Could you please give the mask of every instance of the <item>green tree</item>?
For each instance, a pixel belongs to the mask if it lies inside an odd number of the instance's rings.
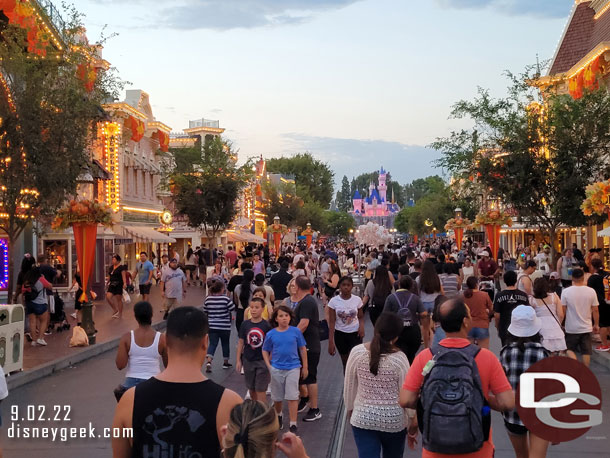
[[[350,184],[348,178],[344,174],[342,181],[341,190],[337,194],[337,198],[336,202],[338,210],[345,212],[349,211],[352,207],[352,198],[353,194],[351,194]]]
[[[240,193],[252,175],[252,164],[248,162],[240,167],[236,165],[230,144],[224,141],[219,136],[205,143],[202,152],[186,170],[176,171],[170,175],[170,186],[172,187],[177,211],[187,217],[191,227],[202,230],[208,238],[213,239],[232,222],[237,212],[237,203]],[[178,151],[173,153],[179,155]]]
[[[472,119],[472,129],[452,133],[448,138],[439,138],[432,146],[444,153],[438,164],[458,179],[476,181],[519,213],[521,219],[529,225],[536,225],[548,235],[552,249],[556,248],[556,232],[560,224],[574,226],[583,225],[587,222],[579,208],[585,197],[585,188],[587,183],[610,177],[609,163],[610,127],[610,94],[606,88],[586,93],[578,101],[567,95],[558,95],[552,91],[542,92],[531,86],[532,72],[529,68],[524,75],[509,75],[511,83],[506,98],[493,99],[486,90],[480,89],[477,97],[471,101],[460,101],[453,108],[452,117]]]
[[[355,221],[351,215],[347,213],[341,212],[334,212],[328,211],[326,215],[327,225],[327,231],[329,235],[334,236],[341,237],[345,237],[349,235],[349,230],[355,228]]]
[[[416,202],[423,197],[429,194],[440,193],[444,193],[446,189],[446,182],[440,176],[430,176],[426,178],[419,178],[404,186],[404,190],[403,191],[407,199],[414,199]]]
[[[265,198],[263,205],[263,211],[266,215],[266,222],[268,225],[272,224],[275,216],[279,216],[281,223],[289,227],[294,226],[299,221],[304,203],[302,199],[296,195],[295,187],[284,183],[276,186],[268,182],[263,184],[263,194]]]
[[[273,158],[267,161],[267,170],[271,173],[279,173],[287,175],[293,175],[295,178],[297,195],[306,202],[315,202],[323,208],[328,208],[333,196],[333,189],[334,173],[326,163],[316,159],[309,153],[303,153],[290,157]]]
[[[0,74],[7,86],[0,86],[0,228],[7,234],[9,242],[9,292],[13,291],[14,253],[15,243],[27,225],[35,218],[50,216],[71,196],[76,193],[77,178],[90,163],[89,149],[96,136],[96,124],[105,117],[100,107],[104,100],[116,98],[122,86],[112,71],[100,68],[89,92],[77,74],[79,65],[88,65],[89,60],[94,58],[94,49],[82,44],[77,37],[81,25],[78,14],[73,12],[63,31],[63,48],[46,46],[46,58],[36,57],[27,51],[27,31],[15,25],[3,23],[0,38]]]
[[[411,209],[407,207],[400,210],[400,211],[396,216],[394,222],[394,227],[401,233],[406,234],[410,232],[409,229],[410,228],[409,223],[409,213]]]

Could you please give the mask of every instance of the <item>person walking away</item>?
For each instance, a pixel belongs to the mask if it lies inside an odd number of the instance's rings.
[[[543,337],[540,331],[542,327],[542,322],[531,307],[524,305],[519,305],[512,312],[511,322],[508,331],[508,344],[501,350],[500,361],[515,394],[516,395],[521,375],[529,369],[529,367],[549,356],[549,352],[542,344]],[[546,458],[549,442],[534,434],[525,427],[516,409],[503,412],[505,427],[515,452],[516,458]]]
[[[187,282],[187,286],[190,286],[191,282],[194,284],[196,283],[195,275],[198,263],[198,257],[194,253],[192,247],[189,247],[185,259],[185,269],[188,275]]]
[[[142,301],[134,304],[134,315],[138,324],[136,329],[124,334],[121,338],[117,352],[115,363],[118,370],[126,368],[126,377],[121,386],[126,390],[160,373],[162,369],[160,363],[167,367],[168,362],[165,335],[152,328],[153,308],[149,302]]]
[[[232,313],[235,309],[235,305],[231,299],[224,294],[225,286],[222,280],[215,278],[209,278],[207,286],[209,294],[204,301],[203,310],[207,315],[209,323],[209,344],[206,367],[206,373],[212,372],[212,362],[220,339],[224,360],[222,368],[227,370],[233,366],[229,363],[230,351],[230,340]]]
[[[363,301],[364,306],[369,305],[369,313],[372,324],[375,325],[376,321],[381,314],[387,298],[394,291],[392,283],[390,281],[387,268],[380,265],[375,270],[375,274],[373,279],[367,283],[364,294]]]
[[[47,295],[46,290],[53,287],[45,278],[38,267],[34,267],[25,274],[22,290],[25,302],[25,309],[29,324],[30,334],[32,339],[31,346],[46,346],[47,344],[43,336],[48,327],[50,318],[48,308]]]
[[[438,309],[439,319],[446,336],[439,344],[423,351],[418,354],[407,374],[400,395],[400,406],[414,409],[420,399],[424,421],[422,425],[423,458],[445,458],[447,454],[460,458],[493,458],[494,452],[491,430],[487,436],[491,419],[489,408],[500,412],[512,410],[515,406],[515,398],[511,386],[497,357],[489,350],[472,345],[468,339],[472,320],[467,305],[459,297],[445,301]],[[443,415],[429,415],[431,408],[454,413],[451,417]],[[446,383],[448,379],[463,379],[463,383]],[[482,425],[480,430],[471,428],[473,424]],[[444,390],[442,397],[437,390]],[[434,365],[429,363],[434,357]],[[452,397],[450,402],[443,401]]]
[[[298,407],[298,412],[304,412],[309,404],[309,409],[302,421],[311,422],[320,419],[322,416],[318,407],[318,396],[317,373],[321,350],[320,334],[319,313],[318,304],[314,298],[310,294],[311,284],[308,278],[304,276],[300,276],[295,279],[296,292],[295,299],[299,302],[294,310],[295,321],[294,322],[305,338],[307,349],[307,361],[308,375],[300,379],[301,397]]]
[[[163,372],[126,391],[115,409],[113,428],[130,428],[133,432],[133,438],[121,435],[112,439],[113,458],[142,458],[150,456],[221,456],[222,427],[228,423],[231,410],[243,401],[236,393],[217,384],[203,375],[201,368],[206,356],[208,343],[208,321],[204,312],[189,305],[173,310],[168,317],[166,335],[168,359],[168,365]]]
[[[424,262],[422,269],[422,274],[418,277],[416,281],[418,285],[419,295],[425,309],[428,314],[431,314],[433,310],[436,298],[440,295],[444,295],[444,293],[440,279],[436,272],[434,264],[428,260]],[[424,340],[429,342],[431,330],[430,323],[426,327],[422,322],[422,335],[425,335]]]
[[[253,283],[254,277],[254,272],[250,268],[244,271],[241,283],[235,287],[233,294],[233,301],[236,306],[236,313],[235,324],[238,331],[244,319],[244,311],[248,306],[252,297],[253,292],[256,287]]]
[[[236,252],[233,248],[233,246],[229,246],[228,249],[227,254],[226,252],[225,257],[227,261],[227,266],[229,271],[232,271],[236,266],[238,256]]]
[[[288,307],[280,305],[274,311],[271,321],[273,328],[267,334],[263,346],[263,357],[271,376],[271,395],[279,421],[281,430],[283,426],[282,416],[283,401],[287,400],[289,409],[290,433],[297,434],[297,414],[299,398],[299,375],[305,379],[308,374],[306,342],[300,330],[290,324],[293,318],[293,313]]]
[[[352,277],[346,276],[339,281],[339,286],[340,294],[332,298],[328,303],[329,315],[329,331],[328,352],[333,357],[338,350],[341,359],[344,373],[350,352],[354,347],[361,344],[365,334],[363,314],[363,304],[361,298],[352,294],[353,284]]]
[[[405,355],[396,345],[398,339],[402,331],[402,319],[395,313],[384,311],[377,320],[371,342],[356,346],[349,355],[344,380],[344,389],[343,396],[345,408],[353,431],[359,458],[402,458],[408,432],[410,449],[415,447],[414,438],[417,434],[417,419],[414,410],[401,408],[398,403],[401,386],[409,370],[409,362]]]
[[[443,273],[439,277],[444,294],[449,298],[453,297],[457,295],[461,289],[461,283],[459,275],[455,272],[458,270],[457,264],[453,263],[443,263]]]
[[[265,457],[274,457],[278,448],[287,458],[308,458],[303,442],[299,437],[291,433],[284,433],[282,439],[278,441],[279,422],[273,406],[268,406],[259,401],[251,400],[246,400],[241,404],[236,405],[231,411],[228,424],[222,427],[223,442],[222,458]]]
[[[533,295],[533,282],[531,276],[536,270],[536,263],[532,260],[527,260],[522,271],[518,276],[517,288],[522,291],[528,295],[528,297]]]
[[[265,307],[264,301],[254,296],[248,308],[250,310],[251,318],[244,321],[241,326],[238,335],[238,340],[236,360],[236,368],[239,373],[243,367],[244,371],[246,386],[250,394],[251,399],[266,402],[266,391],[271,381],[271,377],[262,355],[262,350],[267,333],[272,329],[268,321],[263,319],[262,314]]]
[[[529,303],[534,309],[538,318],[541,320],[541,328],[540,333],[543,339],[542,344],[546,350],[553,354],[557,354],[565,352],[567,348],[564,331],[561,325],[564,319],[564,314],[560,299],[554,292],[550,291],[549,282],[543,277],[534,280],[534,294],[530,299]]]
[[[565,325],[567,353],[570,358],[577,359],[576,353],[581,353],[584,365],[589,366],[592,352],[592,334],[599,331],[599,307],[596,291],[584,284],[584,271],[578,267],[572,271],[572,285],[563,290],[561,297],[561,302],[566,316]]]
[[[603,268],[603,261],[599,258],[592,258],[591,263],[594,272],[589,278],[587,285],[595,290],[597,295],[599,306],[599,332],[601,341],[600,345],[596,346],[594,350],[605,352],[610,350],[608,339],[610,328],[610,306],[607,301],[610,296],[610,276]]]
[[[283,300],[290,295],[289,294],[287,289],[288,283],[292,280],[292,276],[288,273],[288,269],[289,265],[287,261],[283,261],[280,266],[279,271],[272,275],[269,280],[269,283],[273,289],[275,300],[279,301]]]
[[[503,278],[506,288],[498,293],[495,298],[493,306],[495,325],[503,347],[507,342],[507,330],[510,323],[512,311],[519,305],[525,305],[529,304],[529,299],[527,294],[516,287],[517,279],[517,272],[510,270],[504,273]]]
[[[126,283],[126,278],[125,267],[121,265],[121,257],[117,254],[113,254],[107,280],[107,289],[106,298],[114,313],[111,318],[122,318],[123,304],[122,294],[124,286]]]
[[[469,332],[469,338],[472,344],[476,344],[482,348],[489,348],[489,324],[490,320],[493,315],[493,305],[487,293],[479,290],[478,278],[474,277],[470,277],[467,282],[467,289],[463,294],[465,303],[469,307],[472,319],[472,327]]]
[[[148,260],[146,252],[141,252],[140,255],[139,261],[136,265],[133,275],[134,278],[138,278],[139,289],[142,301],[148,301],[150,293],[154,271],[154,266],[152,262]]]
[[[162,274],[161,283],[162,298],[164,298],[164,315],[163,320],[167,319],[169,313],[173,307],[178,307],[181,303],[186,294],[186,277],[183,271],[178,266],[178,262],[176,258],[171,258],[169,265],[169,269]]]
[[[419,297],[411,292],[413,285],[413,281],[410,276],[406,275],[400,278],[399,283],[399,289],[394,293],[388,296],[383,311],[384,313],[388,312],[395,313],[399,316],[403,324],[402,330],[395,345],[404,352],[411,364],[421,344],[422,336],[420,326],[420,322],[427,327],[429,318],[428,313],[425,309]],[[424,347],[429,348],[429,341],[424,337]]]
[[[574,265],[576,265],[578,261],[574,258],[572,254],[572,250],[568,248],[569,249],[564,250],[563,254],[560,258],[557,263],[557,270],[560,275],[562,286],[564,288],[568,288],[572,283],[572,277]]]

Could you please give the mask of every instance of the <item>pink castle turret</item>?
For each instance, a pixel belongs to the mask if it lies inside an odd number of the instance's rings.
[[[362,199],[360,194],[358,190],[356,190],[356,191],[353,198],[353,212],[356,213],[361,213],[362,209]]]
[[[383,203],[387,201],[386,194],[387,196],[387,191],[386,178],[387,174],[383,167],[384,166],[382,166],[379,173],[379,184],[378,189],[379,195]]]

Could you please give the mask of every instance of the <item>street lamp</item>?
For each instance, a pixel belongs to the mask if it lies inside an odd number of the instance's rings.
[[[462,209],[458,207],[454,210],[455,212],[455,219],[461,219],[462,217]]]
[[[92,175],[88,169],[84,168],[81,173],[76,179],[77,185],[77,199],[93,201],[94,197],[94,187],[95,181]]]

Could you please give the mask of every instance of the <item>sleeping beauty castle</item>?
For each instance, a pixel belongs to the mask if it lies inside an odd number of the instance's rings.
[[[390,202],[387,198],[387,183],[386,185],[387,172],[381,167],[379,174],[379,182],[377,188],[372,181],[369,187],[369,193],[368,197],[363,197],[357,189],[353,197],[353,211],[351,213],[358,224],[366,224],[369,220],[388,228],[393,227],[394,217],[400,211],[400,207],[395,203],[393,194]]]

